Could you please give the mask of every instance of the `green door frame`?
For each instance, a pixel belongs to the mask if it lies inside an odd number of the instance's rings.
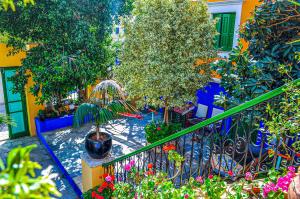
[[[22,107],[22,111],[24,120],[24,125],[25,131],[16,135],[15,136],[12,132],[12,126],[10,125],[8,125],[9,133],[9,138],[12,139],[13,139],[29,135],[28,120],[27,111],[26,100],[26,96],[24,90],[21,94]],[[6,113],[8,115],[10,114],[9,109],[8,100],[6,83],[4,70],[13,70],[17,68],[18,67],[3,67],[5,68],[0,68],[1,72],[3,87],[4,98]],[[13,111],[12,113],[14,113]]]

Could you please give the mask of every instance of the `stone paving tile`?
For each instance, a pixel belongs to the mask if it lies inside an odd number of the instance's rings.
[[[56,166],[54,162],[48,154],[48,153],[45,148],[44,148],[36,137],[24,137],[17,139],[0,141],[0,156],[2,160],[6,159],[7,155],[10,150],[19,146],[27,146],[32,144],[36,144],[37,148],[34,149],[31,154],[31,158],[32,160],[40,163],[43,169],[44,170],[38,171],[37,170],[37,174],[55,173],[57,175],[54,180],[56,184],[58,189],[62,194],[62,199],[76,199],[77,197],[72,188],[68,182],[64,177]]]

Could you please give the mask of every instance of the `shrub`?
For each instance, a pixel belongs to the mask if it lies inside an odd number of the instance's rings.
[[[32,162],[30,159],[30,152],[37,146],[32,145],[23,148],[19,147],[14,149],[9,152],[6,163],[5,165],[0,158],[0,198],[19,199],[26,199],[30,198],[43,199],[47,199],[53,196],[58,196],[62,195],[57,191],[55,183],[52,180],[52,176],[36,176],[36,170],[41,169],[41,165],[36,162]]]
[[[181,129],[181,124],[179,123],[168,123],[170,124],[162,123],[157,123],[153,122],[151,123],[146,125],[145,130],[146,135],[146,139],[148,143],[153,143],[166,137],[173,134]]]

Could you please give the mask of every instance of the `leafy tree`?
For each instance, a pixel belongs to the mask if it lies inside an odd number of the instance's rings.
[[[126,91],[131,99],[135,99],[139,98],[138,103],[141,107],[144,98],[140,98],[146,96],[150,104],[165,107],[165,116],[164,121],[168,123],[168,108],[174,106],[180,106],[189,101],[194,99],[196,90],[205,85],[210,80],[210,71],[206,64],[194,66],[196,59],[200,59],[204,62],[216,56],[213,43],[214,37],[216,32],[214,23],[210,19],[205,1],[199,1],[195,2],[188,0],[138,0],[134,2],[133,16],[128,17],[124,20],[125,32],[125,38],[123,50],[121,54],[121,66],[115,68],[115,78],[124,85]]]
[[[9,152],[6,163],[5,165],[0,158],[0,198],[19,199],[26,199],[30,198],[43,199],[48,199],[54,196],[61,196],[56,187],[52,179],[53,176],[36,176],[36,170],[41,169],[41,165],[37,163],[30,160],[30,152],[37,146],[32,145],[23,148],[19,147],[14,149]]]
[[[3,9],[7,11],[9,8],[14,11],[16,10],[15,1],[13,0],[0,0],[0,2],[2,5]],[[23,2],[26,6],[26,4],[30,4],[34,5],[35,3],[35,1],[33,0],[23,0]],[[18,0],[21,2],[22,2],[22,0]]]
[[[13,79],[15,86],[15,91],[22,91],[30,76],[34,79],[34,85],[30,88],[30,92],[35,96],[38,103],[51,102],[61,105],[61,100],[67,96],[70,91],[78,90],[82,90],[88,85],[94,83],[97,79],[107,77],[107,69],[113,62],[115,57],[112,49],[110,37],[112,21],[112,15],[124,8],[120,6],[127,1],[120,1],[118,9],[113,8],[113,3],[109,0],[104,0],[100,1],[96,0],[87,1],[79,0],[50,0],[48,1],[37,1],[34,6],[26,5],[23,3],[19,3],[18,9],[14,12],[9,11],[0,13],[1,20],[0,25],[1,33],[8,33],[8,45],[14,47],[11,53],[15,53],[26,48],[27,43],[33,43],[37,44],[27,51],[27,56],[22,63],[22,67],[17,69],[17,74]]]
[[[274,1],[264,0],[262,4],[256,8],[253,18],[246,23],[240,34],[242,38],[246,40],[249,44],[248,51],[243,51],[241,45],[234,49],[228,60],[223,60],[216,63],[214,67],[222,77],[222,85],[232,97],[230,105],[235,105],[254,98],[264,93],[274,89],[284,84],[284,80],[291,77],[295,79],[300,77],[300,63],[297,59],[300,49],[299,35],[300,25],[299,27],[300,8],[295,5],[292,1]],[[287,73],[282,71],[289,71]]]

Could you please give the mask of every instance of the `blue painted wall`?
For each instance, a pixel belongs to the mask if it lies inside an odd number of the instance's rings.
[[[203,89],[199,89],[196,94],[197,98],[197,103],[203,104],[208,106],[208,110],[207,117],[209,118],[211,117],[213,108],[223,109],[224,108],[214,105],[214,95],[219,95],[222,91],[225,95],[226,93],[224,88],[220,86],[220,84],[214,82],[210,82],[208,86],[207,86]]]

